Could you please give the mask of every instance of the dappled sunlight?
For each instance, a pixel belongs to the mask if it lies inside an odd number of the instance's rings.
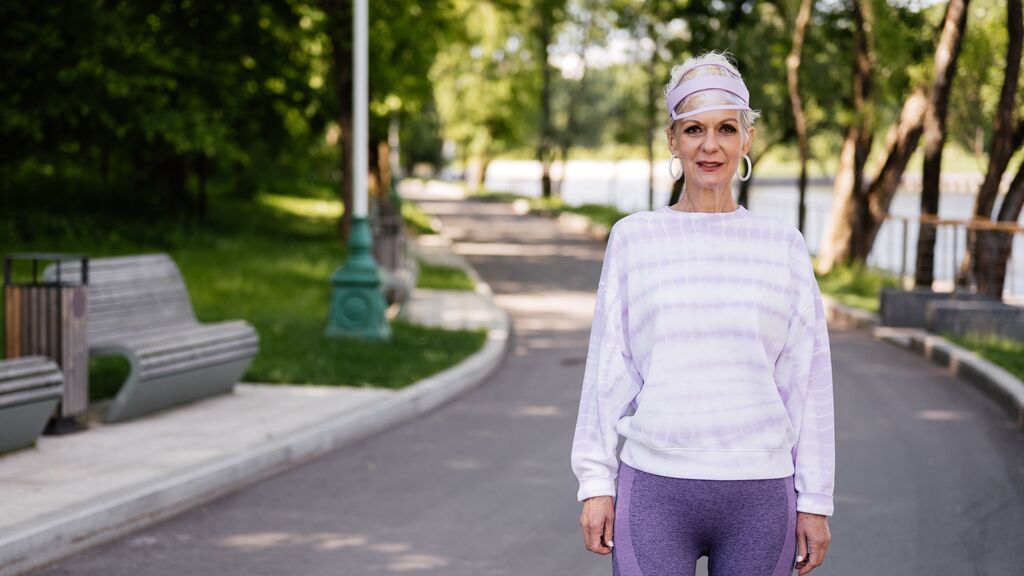
[[[564,413],[559,407],[552,405],[533,405],[521,407],[514,412],[513,415],[519,417],[549,417],[560,416]]]
[[[260,203],[286,213],[297,216],[313,219],[336,219],[340,217],[343,211],[342,203],[338,200],[329,200],[273,194],[262,194],[258,197]]]
[[[923,410],[917,411],[915,415],[918,419],[932,421],[959,421],[972,419],[973,415],[966,411],[933,409],[934,410]]]
[[[380,554],[386,570],[393,572],[404,572],[442,568],[450,564],[450,560],[443,556],[413,551],[412,545],[404,542],[371,542],[367,536],[362,534],[321,532],[307,533],[285,532],[253,532],[223,537],[217,544],[222,547],[248,551],[265,551],[269,549],[289,547],[300,547],[313,551],[330,552],[349,549],[360,549]]]
[[[564,317],[591,320],[594,309],[595,294],[591,292],[554,291],[552,292],[535,292],[515,294],[500,294],[495,297],[496,302],[505,309],[513,312],[539,314],[559,315]]]
[[[463,256],[514,256],[519,257],[534,256],[553,257],[551,256],[568,257],[586,260],[600,257],[599,251],[592,247],[584,245],[534,244],[499,242],[478,242],[460,241],[452,247],[456,253]]]
[[[400,572],[438,568],[448,566],[449,562],[446,558],[434,555],[418,554],[401,555],[387,565],[388,569],[396,572]]]

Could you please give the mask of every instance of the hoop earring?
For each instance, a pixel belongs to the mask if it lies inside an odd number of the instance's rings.
[[[668,168],[670,176],[674,181],[678,181],[682,177],[683,173],[683,167],[681,159],[677,156],[674,153],[669,161]],[[680,167],[678,175],[674,173],[672,168],[673,162],[676,158],[680,160]]]
[[[749,180],[752,174],[752,164],[749,156],[745,154],[743,158],[745,160],[747,167],[746,176],[744,177],[737,175],[740,181],[745,181]]]

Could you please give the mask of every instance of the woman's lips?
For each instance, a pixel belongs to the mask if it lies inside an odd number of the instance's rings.
[[[700,161],[696,163],[700,169],[704,171],[711,172],[717,171],[724,163],[720,162]]]

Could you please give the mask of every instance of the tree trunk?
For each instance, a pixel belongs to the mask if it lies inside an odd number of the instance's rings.
[[[344,210],[338,222],[338,228],[342,239],[347,240],[350,232],[353,206],[353,176],[352,171],[353,151],[353,120],[352,116],[353,96],[352,62],[353,58],[351,40],[353,23],[352,4],[347,0],[323,0],[323,8],[328,21],[327,28],[331,43],[333,57],[331,63],[338,108],[338,122],[341,130],[340,145],[341,190],[340,195]]]
[[[924,120],[924,138],[925,142],[920,214],[938,215],[942,154],[946,137],[946,122],[950,91],[954,77],[968,15],[969,0],[950,0],[946,12],[942,34],[935,53],[934,78]],[[930,288],[934,279],[934,258],[936,227],[923,225],[919,227],[914,286]]]
[[[352,215],[354,198],[354,183],[352,167],[354,161],[353,154],[353,119],[350,105],[340,113],[339,118],[341,133],[339,140],[341,148],[340,160],[341,170],[341,200],[343,208],[343,212],[338,224],[340,233],[343,240],[347,241],[351,228]]]
[[[806,207],[805,202],[807,183],[807,167],[809,159],[809,149],[806,118],[799,89],[799,75],[804,39],[812,11],[814,0],[801,0],[800,8],[795,22],[791,50],[786,60],[787,72],[787,84],[797,137],[800,166],[800,172],[798,188],[799,194],[798,223],[798,230],[804,232]],[[742,182],[741,189],[746,187],[747,182]]]
[[[540,137],[537,152],[537,157],[542,167],[542,176],[541,180],[542,194],[543,198],[550,198],[552,193],[551,177],[550,173],[552,149],[551,86],[551,66],[548,60],[548,47],[551,43],[553,31],[553,15],[550,8],[545,4],[541,6],[540,25],[537,31],[537,36],[539,63],[541,68],[541,114]]]
[[[647,151],[649,168],[648,175],[648,206],[649,210],[654,210],[654,138],[656,127],[656,115],[658,79],[655,74],[656,64],[660,47],[656,46],[652,53],[648,62],[648,82],[647,123]],[[653,26],[649,25],[647,29],[653,42],[654,34]]]
[[[864,165],[871,148],[874,122],[873,97],[873,87],[872,16],[870,0],[853,0],[855,61],[854,72],[854,119],[847,129],[842,148],[839,169],[834,182],[834,200],[832,214],[827,224],[816,261],[821,273],[826,273],[838,262],[850,262],[858,252],[854,248],[862,242],[862,234],[869,217],[863,182]]]
[[[987,294],[1000,300],[1004,289],[1008,260],[1011,254],[1013,241],[1015,234],[1010,232],[993,232],[978,238],[978,268],[987,272],[979,276],[978,289],[979,293]],[[1017,223],[1024,205],[1024,166],[1020,166],[1001,205],[997,218],[997,222]]]
[[[489,132],[485,132],[480,142],[483,142],[475,147],[476,152],[472,160],[476,163],[477,168],[469,188],[471,192],[475,194],[483,191],[485,186],[487,170],[492,159],[491,148],[492,139]]]
[[[910,158],[918,145],[923,128],[923,118],[928,100],[924,89],[918,87],[906,100],[896,123],[889,131],[886,144],[886,155],[866,194],[866,210],[859,241],[854,245],[853,260],[865,262],[872,249],[875,239],[888,212],[891,202],[897,191]]]
[[[377,164],[378,180],[379,186],[378,191],[379,201],[386,203],[391,203],[390,193],[393,182],[392,175],[393,167],[391,163],[392,157],[390,143],[386,140],[382,140],[377,143]]]
[[[384,188],[383,175],[381,169],[383,160],[381,159],[383,143],[383,153],[386,157],[386,144],[384,143],[371,132],[369,136],[368,148],[369,171],[368,186],[369,188],[368,193],[370,198],[379,203],[385,200],[386,192]]]
[[[1014,113],[1024,39],[1024,22],[1022,18],[1021,0],[1007,0],[1008,27],[1009,37],[1004,81],[995,117],[989,157],[988,170],[977,195],[973,212],[974,218],[990,221],[1002,178],[1013,152]],[[968,234],[966,248],[956,282],[958,286],[968,286],[971,274],[980,282],[985,282],[985,286],[978,285],[979,292],[988,293],[995,289],[987,280],[980,265],[989,255],[982,256],[980,249],[990,247],[994,242],[987,237],[998,233],[979,231],[975,234]]]

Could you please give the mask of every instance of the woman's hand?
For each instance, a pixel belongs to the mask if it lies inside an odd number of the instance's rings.
[[[611,553],[613,545],[614,513],[614,502],[612,496],[595,496],[584,501],[580,522],[583,532],[584,542],[587,549],[593,552],[604,555]]]
[[[797,561],[795,567],[799,569],[798,575],[802,576],[808,573],[823,563],[831,538],[827,522],[827,516],[809,513],[798,512],[796,529],[797,543]]]

